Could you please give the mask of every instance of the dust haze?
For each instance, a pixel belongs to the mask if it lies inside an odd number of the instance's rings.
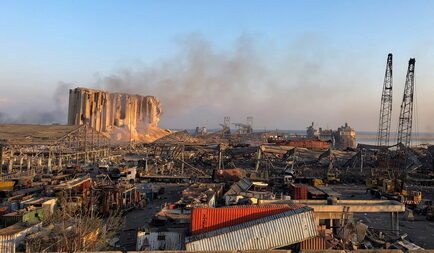
[[[53,96],[47,99],[52,100],[52,106],[49,108],[41,106],[36,100],[35,102],[35,106],[31,108],[27,108],[21,112],[12,114],[5,112],[0,111],[0,124],[64,124],[66,123],[68,100],[69,88],[75,86],[70,83],[58,82],[54,91]]]
[[[125,66],[108,75],[96,73],[93,83],[75,83],[73,79],[59,82],[52,98],[53,108],[48,110],[24,112],[15,117],[2,113],[0,117],[0,122],[19,123],[66,123],[68,88],[83,87],[107,90],[113,92],[123,92],[156,96],[162,103],[164,113],[160,123],[162,128],[191,128],[204,125],[210,128],[217,128],[225,116],[231,116],[232,122],[244,122],[247,116],[254,116],[254,129],[303,129],[314,120],[318,126],[335,128],[347,122],[357,130],[376,130],[377,126],[379,105],[387,52],[380,54],[376,52],[343,52],[322,37],[314,34],[307,34],[296,39],[291,44],[282,47],[271,41],[248,35],[242,35],[228,48],[221,48],[199,34],[193,34],[176,39],[178,53],[151,63]],[[406,67],[406,59],[401,60],[399,64],[394,63],[394,101],[392,131],[398,116]],[[430,122],[422,119],[420,123],[421,130],[432,130]],[[425,77],[418,79],[418,86]],[[416,63],[416,77],[419,70]]]
[[[111,75],[98,78],[93,88],[144,94],[156,95],[162,102],[165,114],[161,122],[169,127],[177,127],[184,128],[205,125],[216,128],[225,115],[231,116],[232,122],[244,121],[247,116],[253,116],[255,127],[261,129],[265,128],[272,129],[277,128],[302,129],[312,121],[335,127],[345,122],[355,120],[350,111],[345,107],[364,106],[366,110],[374,110],[378,105],[352,98],[363,82],[359,79],[354,80],[353,76],[364,76],[356,72],[350,56],[341,56],[338,51],[323,45],[315,35],[307,35],[299,38],[285,50],[284,56],[272,52],[274,47],[250,36],[241,36],[230,49],[224,50],[219,49],[204,38],[197,34],[188,36],[178,41],[179,45],[179,53],[171,58],[161,60],[150,66],[136,66],[122,69]]]

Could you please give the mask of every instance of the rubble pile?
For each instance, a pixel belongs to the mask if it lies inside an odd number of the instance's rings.
[[[170,133],[152,142],[110,143],[105,135],[88,126],[47,126],[45,131],[32,132],[30,127],[17,127],[7,125],[0,132],[4,141],[0,141],[1,153],[0,198],[0,246],[10,249],[31,249],[38,252],[48,248],[54,251],[129,250],[184,250],[229,251],[282,249],[295,251],[304,250],[416,249],[430,247],[428,241],[419,240],[408,227],[421,226],[434,219],[433,192],[429,186],[434,181],[430,176],[433,170],[432,148],[411,148],[400,145],[385,147],[359,145],[355,148],[337,148],[330,142],[289,135],[285,136],[274,133],[228,133],[227,129],[216,133],[191,134],[186,131]],[[25,135],[29,138],[15,138]]]

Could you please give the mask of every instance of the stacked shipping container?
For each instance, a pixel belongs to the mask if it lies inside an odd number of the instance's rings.
[[[290,190],[291,198],[294,199],[298,200],[299,199],[308,199],[308,187],[304,185],[300,184],[290,184]]]

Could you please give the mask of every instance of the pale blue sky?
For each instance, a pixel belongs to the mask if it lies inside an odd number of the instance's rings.
[[[428,1],[227,1],[86,1],[0,1],[0,111],[12,114],[23,112],[36,105],[40,111],[53,107],[51,96],[59,81],[85,86],[94,87],[97,79],[118,72],[123,69],[138,69],[161,65],[161,61],[175,59],[185,47],[178,44],[193,33],[209,43],[214,53],[230,53],[241,37],[247,36],[263,62],[271,69],[282,68],[279,57],[286,58],[290,51],[302,48],[298,54],[308,65],[317,56],[322,59],[318,64],[329,66],[337,63],[336,71],[330,74],[322,72],[311,81],[330,78],[327,83],[341,83],[335,89],[352,89],[356,92],[353,107],[358,113],[352,114],[341,108],[344,104],[336,103],[336,111],[331,111],[336,98],[317,102],[329,104],[329,116],[315,112],[319,106],[310,108],[313,114],[294,115],[292,120],[291,109],[280,110],[274,115],[261,118],[262,111],[248,105],[243,109],[214,106],[207,109],[206,102],[198,106],[190,105],[175,115],[169,113],[162,120],[163,127],[193,127],[202,123],[215,128],[223,115],[230,115],[239,121],[244,120],[245,116],[254,115],[257,128],[301,129],[311,121],[334,127],[348,121],[357,128],[365,130],[375,130],[384,68],[387,53],[392,52],[395,56],[395,114],[398,110],[408,57],[416,57],[416,70],[418,79],[420,131],[434,131],[434,123],[431,119],[433,104],[431,96],[433,83],[434,1]],[[257,103],[274,103],[276,102],[256,94]],[[280,74],[272,73],[273,81],[285,79]],[[253,83],[248,87],[262,89],[269,87]],[[352,95],[346,91],[341,95],[344,99]],[[358,87],[352,87],[350,80],[354,80]],[[353,71],[345,69],[354,64]],[[306,101],[314,94],[307,93]]]

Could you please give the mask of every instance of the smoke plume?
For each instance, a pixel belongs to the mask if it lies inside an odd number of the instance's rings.
[[[177,40],[177,54],[145,64],[135,64],[123,67],[109,75],[103,75],[96,73],[94,82],[83,84],[60,82],[53,96],[54,107],[48,110],[31,108],[33,110],[15,117],[0,115],[0,121],[27,123],[66,123],[68,88],[83,87],[119,92],[156,96],[161,102],[164,113],[159,126],[166,128],[191,128],[201,125],[217,128],[225,116],[231,116],[232,123],[245,122],[246,116],[254,116],[254,129],[303,129],[313,121],[319,126],[335,128],[347,122],[358,130],[376,130],[386,56],[389,52],[365,51],[361,49],[343,50],[318,34],[306,34],[293,40],[290,44],[283,46],[274,41],[268,41],[260,36],[242,35],[230,47],[222,48],[197,34],[192,34]],[[394,100],[392,130],[397,123],[398,114],[406,68],[407,57],[395,52],[391,53],[395,53],[394,72]],[[419,91],[426,89],[425,94],[431,94],[432,88],[423,87],[424,80],[432,80],[433,76],[427,69],[432,62],[422,64],[418,61],[416,68]],[[428,115],[433,102],[429,100],[419,100],[419,108],[424,108],[419,115]],[[426,129],[432,129],[428,118],[419,122]],[[416,54],[412,57],[423,59],[423,55]]]
[[[235,120],[244,121],[246,116],[254,116],[256,128],[270,127],[303,128],[312,121],[318,121],[323,124],[332,123],[336,126],[353,119],[347,107],[365,106],[368,111],[374,109],[378,105],[366,104],[362,95],[354,99],[354,93],[367,87],[363,83],[370,82],[367,73],[358,73],[356,64],[352,62],[351,56],[344,56],[314,35],[307,35],[299,38],[290,45],[285,55],[275,55],[273,46],[259,43],[259,39],[243,35],[227,50],[218,49],[199,35],[191,35],[179,40],[179,53],[171,58],[164,59],[149,66],[137,66],[122,69],[111,75],[98,78],[94,87],[111,91],[154,95],[161,100],[165,116],[162,121],[173,127],[192,127],[196,124],[211,123],[215,128],[225,115],[230,115]]]

